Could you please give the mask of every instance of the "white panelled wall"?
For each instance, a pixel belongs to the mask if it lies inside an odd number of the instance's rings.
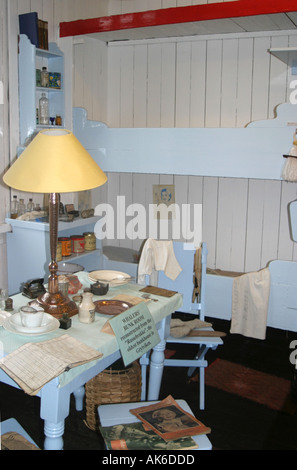
[[[279,103],[289,102],[291,71],[287,66],[266,51],[271,47],[297,46],[297,36],[295,32],[284,31],[278,32],[227,34],[220,35],[106,43],[93,38],[73,38],[73,106],[86,108],[89,120],[103,121],[110,127],[132,128],[137,127],[243,127],[252,121],[273,118],[275,108]],[[295,245],[290,236],[287,204],[297,198],[296,184],[281,181],[174,175],[174,171],[168,167],[168,175],[150,174],[126,174],[119,167],[118,172],[108,174],[109,180],[107,185],[96,192],[98,196],[93,205],[103,200],[114,201],[117,195],[126,195],[127,202],[152,203],[152,184],[175,183],[176,203],[203,203],[203,237],[209,248],[208,267],[237,271],[247,271],[258,270],[273,259],[296,260],[297,256]],[[213,3],[213,0],[84,0],[2,0],[11,10],[9,22],[10,33],[9,42],[15,46],[9,51],[11,60],[17,58],[15,35],[18,14],[30,11],[37,11],[41,19],[49,21],[49,41],[58,41],[58,22],[136,11],[206,3]],[[115,244],[138,248],[142,241],[114,240]],[[10,129],[13,134],[18,128],[17,117],[13,116]],[[11,76],[17,71],[12,68],[10,72]],[[15,154],[12,147],[11,158]],[[288,141],[288,151],[291,145]]]
[[[109,42],[108,51],[109,68],[108,73],[108,126],[113,127],[243,127],[251,121],[274,117],[274,107],[289,100],[291,75],[286,65],[268,53],[270,47],[289,47],[297,45],[297,32],[283,34],[279,33],[249,33],[215,36],[143,41]]]
[[[129,128],[134,127],[244,127],[251,121],[274,118],[275,108],[279,103],[289,102],[291,80],[295,79],[290,70],[285,64],[268,53],[270,47],[285,47],[297,45],[297,36],[295,32],[276,32],[187,38],[121,42],[106,45],[95,39],[85,39],[84,44],[74,45],[75,55],[75,81],[81,78],[80,70],[100,68],[102,60],[108,60],[107,86],[101,73],[98,88],[108,89],[107,100],[90,101],[90,90],[75,85],[74,104],[88,109],[88,119],[103,121],[111,127]],[[107,201],[114,204],[118,194],[126,196],[127,203],[152,203],[152,184],[175,183],[176,203],[203,203],[203,238],[209,249],[208,264],[210,268],[244,272],[258,270],[274,259],[297,260],[296,244],[291,240],[288,213],[288,204],[297,198],[297,184],[280,181],[174,175],[168,167],[168,175],[143,175],[122,173],[120,167],[118,172],[109,174],[109,181],[105,191]],[[111,244],[139,248],[141,240],[113,240]],[[96,57],[95,50],[100,56],[100,63],[92,64]],[[85,79],[89,85],[93,77],[89,76]],[[86,55],[86,49],[93,52]]]
[[[175,198],[177,204],[203,204],[203,238],[208,244],[208,267],[239,272],[255,271],[265,266],[270,261],[276,259],[297,261],[296,243],[291,240],[288,213],[288,204],[297,198],[297,184],[271,180],[202,177],[196,176],[145,174],[120,173],[108,173],[108,183],[98,191],[98,202],[106,201],[116,209],[117,195],[125,196],[126,207],[133,203],[142,204],[147,207],[152,203],[152,185],[157,184],[175,184]],[[139,249],[142,241],[138,239],[134,240],[126,239],[108,241],[109,244]],[[130,220],[127,216],[126,221]]]

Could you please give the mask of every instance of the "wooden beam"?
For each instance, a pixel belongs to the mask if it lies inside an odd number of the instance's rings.
[[[179,7],[139,12],[108,16],[60,23],[60,37],[64,37],[81,35],[130,29],[193,22],[260,15],[292,12],[297,10],[296,0],[284,0],[281,2],[278,0],[238,0],[236,1]]]

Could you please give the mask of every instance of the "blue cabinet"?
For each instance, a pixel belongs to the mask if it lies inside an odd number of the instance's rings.
[[[20,147],[24,146],[25,142],[37,131],[45,127],[52,127],[51,123],[45,126],[39,125],[37,119],[37,111],[39,108],[39,100],[44,92],[49,101],[49,116],[52,117],[60,116],[62,121],[62,127],[64,127],[66,119],[64,89],[64,55],[55,43],[49,43],[49,50],[37,49],[30,41],[26,35],[20,35],[19,50],[19,95],[20,117]],[[36,70],[41,70],[45,66],[49,72],[61,74],[61,88],[54,88],[37,86],[36,74]],[[54,126],[60,129],[61,126]]]
[[[30,221],[25,221],[14,219],[6,219],[6,223],[10,224],[11,228],[11,232],[7,233],[8,276],[8,286],[9,296],[19,292],[22,283],[35,278],[44,278],[46,284],[49,273],[48,266],[50,261],[49,232],[49,224],[40,222]],[[83,266],[86,271],[90,271],[102,269],[102,251],[101,240],[97,239],[95,251],[86,251],[80,254],[74,254],[63,258],[63,261],[77,263]],[[77,219],[72,222],[59,222],[59,237],[68,237],[94,231],[95,223],[100,219],[97,217],[92,217],[85,219]]]

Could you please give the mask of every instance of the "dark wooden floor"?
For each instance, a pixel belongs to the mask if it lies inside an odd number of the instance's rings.
[[[227,335],[224,339],[224,345],[209,353],[208,359],[209,363],[219,357],[231,361],[290,380],[292,385],[292,407],[290,413],[282,411],[277,412],[255,402],[208,387],[206,389],[206,406],[204,411],[198,410],[198,383],[193,381],[189,382],[186,369],[166,368],[164,372],[160,398],[164,398],[170,394],[175,398],[182,398],[187,401],[197,418],[212,428],[212,432],[209,437],[215,450],[295,450],[297,446],[297,415],[294,410],[297,403],[297,394],[295,378],[295,369],[289,359],[292,350],[290,346],[296,335],[285,331],[268,329],[266,341],[255,340],[238,335],[229,334],[229,322],[217,321],[213,320],[215,329],[226,331]],[[39,411],[40,401],[38,397],[31,397],[14,388],[1,384],[0,388],[1,408],[1,420],[15,417],[42,449],[43,443],[43,422],[39,417]],[[104,450],[103,443],[100,435],[89,429],[85,423],[85,411],[79,412],[75,410],[73,397],[71,397],[70,415],[65,421],[64,450]],[[189,350],[188,354],[192,355],[195,351]]]

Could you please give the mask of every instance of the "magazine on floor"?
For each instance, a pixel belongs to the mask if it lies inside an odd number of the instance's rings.
[[[211,432],[210,428],[206,426],[192,415],[181,408],[171,395],[155,404],[134,408],[129,411],[143,423],[146,430],[152,430],[165,440],[169,440],[176,439],[180,437],[207,434]]]
[[[141,422],[129,423],[105,427],[99,427],[99,428],[108,450],[180,450],[193,449],[198,447],[196,443],[192,438],[187,436],[173,440],[167,441],[162,438],[152,430],[146,430]]]

